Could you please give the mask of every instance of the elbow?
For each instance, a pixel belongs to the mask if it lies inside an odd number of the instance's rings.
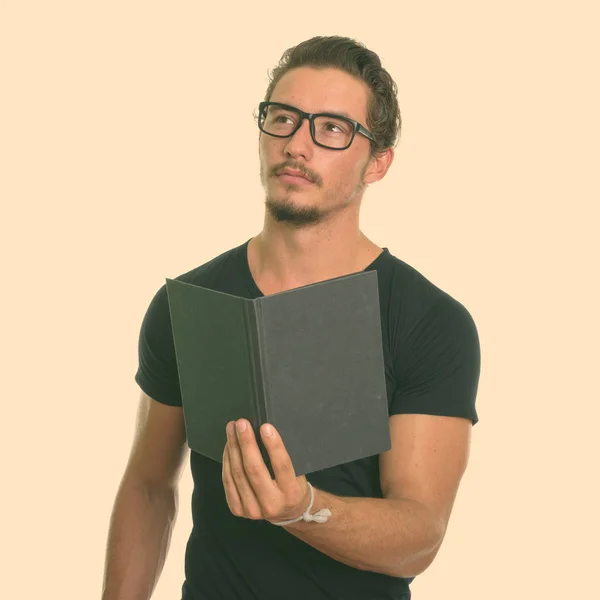
[[[397,569],[391,574],[395,577],[408,579],[417,577],[427,570],[433,561],[429,561],[421,565],[421,563],[414,563],[410,565],[404,565]]]
[[[423,573],[430,567],[438,553],[443,539],[443,535],[431,551],[420,553],[416,556],[409,557],[399,561],[396,564],[392,574],[390,575],[401,578],[413,578]]]
[[[417,577],[427,570],[431,565],[435,557],[435,553],[430,555],[421,557],[415,560],[407,561],[395,566],[388,574],[394,577],[407,579]]]

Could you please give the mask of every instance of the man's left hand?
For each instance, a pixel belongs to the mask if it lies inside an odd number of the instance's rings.
[[[306,476],[297,477],[288,453],[279,434],[271,424],[264,424],[260,431],[261,438],[268,453],[275,479],[272,478],[258,446],[251,424],[245,418],[227,423],[227,441],[223,456],[222,478],[229,508],[234,515],[254,520],[267,520],[271,522],[278,522],[298,518],[308,508],[310,493]]]

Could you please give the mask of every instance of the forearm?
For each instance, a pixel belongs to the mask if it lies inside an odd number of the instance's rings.
[[[419,574],[429,566],[442,541],[443,533],[426,508],[419,503],[407,500],[344,497],[336,496],[315,488],[315,496],[311,514],[325,507],[333,512],[326,523],[307,522],[302,521],[286,526],[287,531],[332,558],[355,568],[377,572],[398,577],[411,577]]]
[[[176,489],[153,490],[143,485],[132,482],[124,481],[119,488],[111,518],[107,546],[103,585],[102,600],[148,600],[162,571],[168,550],[177,511],[177,493]]]

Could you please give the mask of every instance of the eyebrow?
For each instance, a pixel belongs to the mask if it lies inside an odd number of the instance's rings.
[[[332,114],[340,116],[345,117],[352,120],[357,120],[352,116],[345,111],[333,110],[319,110],[314,112],[314,114]],[[279,101],[272,101],[274,102],[278,102],[282,104],[285,104],[289,106],[295,106],[287,102]],[[307,112],[309,111],[304,111]]]
[[[354,117],[343,111],[319,111],[322,112],[327,113],[334,114],[345,117],[349,119],[355,120]]]

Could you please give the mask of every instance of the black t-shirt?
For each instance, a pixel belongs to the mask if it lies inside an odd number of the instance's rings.
[[[194,486],[191,502],[193,525],[186,549],[185,578],[182,589],[182,600],[371,600],[380,599],[409,600],[411,580],[357,569],[333,559],[292,535],[283,528],[272,524],[233,516],[228,507],[222,482],[221,464],[191,450],[190,465]],[[389,414],[412,413],[452,416],[478,421],[475,405],[480,369],[480,350],[477,329],[471,316],[464,306],[385,249],[366,269],[378,271],[379,290]],[[182,405],[166,289],[164,284],[151,301],[142,323],[139,340],[139,365],[135,379],[143,391],[156,401],[175,406]],[[247,258],[248,241],[226,252],[176,279],[249,299],[263,296],[252,277]],[[378,457],[374,456],[309,474],[307,478],[315,487],[340,496],[381,498]]]

